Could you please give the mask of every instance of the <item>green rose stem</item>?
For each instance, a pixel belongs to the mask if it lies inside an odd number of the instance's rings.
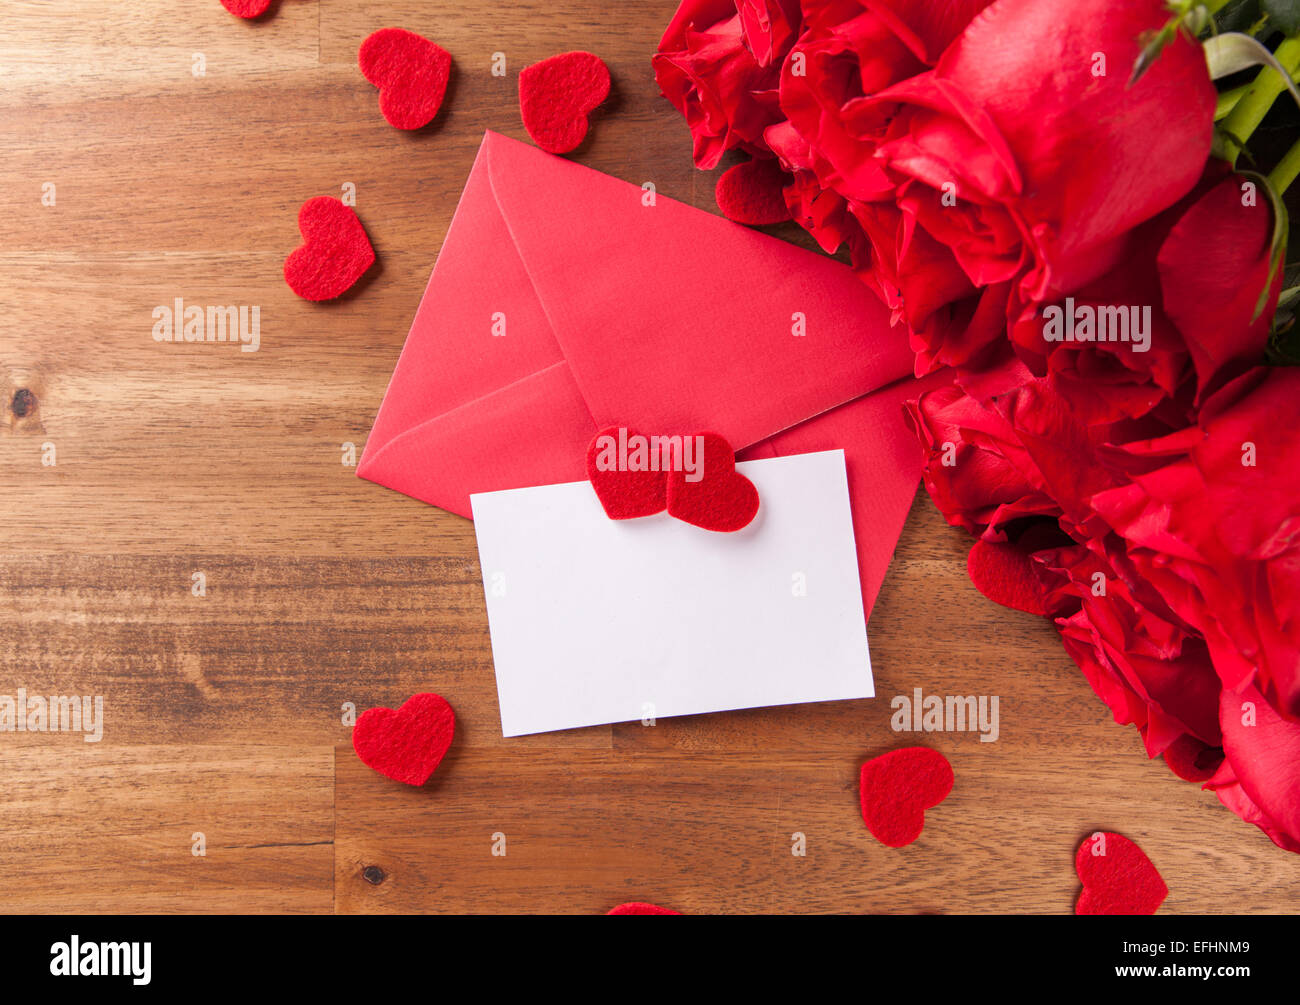
[[[1280,197],[1300,173],[1300,140],[1298,140],[1286,153],[1269,174],[1268,179],[1270,185]]]
[[[1223,121],[1222,128],[1227,135],[1225,151],[1234,164],[1246,141],[1262,121],[1276,99],[1287,87],[1287,83],[1271,66],[1263,66],[1246,93]],[[1294,77],[1300,69],[1300,38],[1287,38],[1278,47],[1274,55],[1290,76]]]
[[[1250,89],[1252,84],[1244,84],[1224,92],[1219,95],[1216,103],[1215,120],[1217,122],[1227,117]]]

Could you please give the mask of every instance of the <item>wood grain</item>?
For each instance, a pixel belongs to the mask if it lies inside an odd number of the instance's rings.
[[[974,591],[963,572],[967,540],[918,497],[870,627],[878,700],[768,709],[502,740],[473,528],[466,521],[356,479],[343,444],[363,445],[485,127],[524,139],[517,112],[517,70],[562,49],[590,48],[610,63],[616,90],[575,159],[711,211],[714,176],[692,168],[686,127],[656,92],[647,59],[675,6],[668,0],[622,5],[280,0],[268,19],[243,24],[212,1],[75,0],[8,3],[0,29],[0,437],[0,692],[103,695],[106,727],[98,745],[63,734],[0,733],[0,909],[19,911],[600,911],[638,897],[697,912],[1070,912],[1077,887],[1070,861],[1079,839],[1101,827],[1139,840],[1170,882],[1166,912],[1296,911],[1300,863],[1143,753],[1135,732],[1112,723],[1043,620],[993,607]],[[351,183],[381,263],[356,292],[329,306],[298,301],[280,279],[300,202]],[[433,783],[413,791],[372,774],[352,756],[342,707],[396,704],[416,690],[439,690],[457,706],[458,737]],[[871,840],[857,817],[855,771],[862,758],[919,739],[950,756],[959,781],[916,845],[892,852]],[[429,34],[457,61],[446,107],[434,125],[409,135],[388,128],[354,62],[361,38],[390,23]],[[973,733],[894,734],[888,699],[918,687],[927,693],[1000,696],[1000,738],[988,744]],[[154,343],[152,310],[181,296],[187,303],[258,305],[262,347]],[[208,855],[190,855],[192,832],[207,834]],[[490,75],[492,53],[506,53],[509,75]],[[790,854],[795,832],[805,835],[807,856]],[[194,573],[205,575],[206,596],[191,594]],[[41,204],[44,183],[55,184],[55,206]],[[772,232],[807,244],[791,225]]]
[[[75,913],[185,912],[190,913],[322,913],[333,909],[333,760],[329,748],[279,746],[247,749],[231,744],[207,746],[194,743],[123,746],[85,743],[80,736],[47,735],[43,744],[28,747],[0,746],[0,770],[4,778],[4,824],[0,828],[0,904],[6,912]]]

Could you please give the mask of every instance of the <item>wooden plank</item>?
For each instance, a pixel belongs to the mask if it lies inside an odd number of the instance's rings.
[[[271,746],[245,749],[232,745],[171,744],[130,747],[90,744],[72,734],[44,734],[39,745],[0,744],[0,777],[4,778],[0,833],[0,909],[15,913],[321,913],[333,909],[333,751],[328,747]],[[195,833],[204,835],[206,855],[195,856]]]
[[[1077,845],[1096,829],[1119,831],[1138,841],[1165,875],[1172,892],[1161,913],[1294,912],[1300,881],[1292,860],[1194,786],[1174,782],[1161,763],[1145,764],[1136,751],[1113,744],[1082,766],[1071,756],[1025,758],[1013,747],[959,745],[936,734],[926,744],[948,750],[958,776],[950,799],[929,813],[921,839],[903,850],[883,847],[862,826],[858,805],[856,756],[751,752],[500,752],[490,761],[450,757],[429,787],[413,790],[378,777],[341,752],[338,771],[337,908],[344,913],[600,913],[625,900],[648,900],[691,913],[1071,913],[1079,888],[1072,866]],[[503,834],[506,855],[492,855]]]
[[[368,307],[363,300],[338,305],[328,317],[293,297],[280,280],[269,298],[254,288],[256,273],[279,270],[279,260],[231,254],[191,263],[188,283],[168,277],[156,257],[5,262],[12,283],[0,295],[0,306],[23,320],[0,331],[0,395],[8,406],[19,389],[30,392],[24,417],[9,408],[0,429],[0,457],[8,476],[0,482],[0,507],[7,515],[5,548],[43,552],[64,547],[111,554],[167,552],[178,548],[289,554],[473,553],[469,523],[356,478],[343,444],[359,458],[419,294],[388,308]],[[241,353],[238,344],[160,344],[151,337],[153,307],[170,306],[178,295],[191,304],[260,304],[263,339],[258,353]],[[46,443],[54,444],[56,466],[43,465]]]
[[[1112,723],[1103,744],[1086,721],[1048,743],[1045,733],[1035,733],[1036,743],[981,743],[953,734],[927,734],[921,742],[944,751],[954,766],[956,781],[949,799],[928,813],[923,835],[912,845],[894,850],[875,841],[862,825],[858,808],[857,758],[829,756],[816,759],[781,757],[778,764],[781,801],[775,828],[781,842],[767,909],[779,913],[1071,913],[1080,888],[1072,865],[1078,844],[1098,829],[1119,832],[1138,842],[1165,877],[1171,892],[1160,914],[1293,913],[1300,894],[1300,876],[1289,857],[1195,786],[1175,779],[1161,761],[1146,762],[1134,735],[1126,739]],[[805,835],[806,856],[791,855],[794,833]],[[864,753],[875,754],[894,743],[876,735]]]
[[[536,912],[541,913],[601,913],[626,900],[649,900],[689,912],[711,910],[732,913],[761,910],[766,903],[775,836],[772,824],[778,796],[759,764],[746,756],[658,754],[632,757],[597,751],[535,752],[511,748],[489,759],[450,756],[424,789],[412,789],[376,776],[353,758],[340,755],[338,767],[337,910],[342,913]]]
[[[106,712],[104,745],[173,743],[331,745],[351,742],[343,710],[398,705],[413,693],[436,690],[451,701],[458,715],[457,745],[474,754],[507,745],[502,737],[480,576],[474,559],[448,556],[374,559],[255,559],[199,552],[147,558],[12,556],[0,561],[0,693],[103,695]],[[531,737],[510,747],[610,747],[610,726]],[[42,747],[43,735],[0,733],[0,747]],[[195,574],[201,574],[205,596],[194,596]]]
[[[111,0],[81,0],[57,4],[42,0],[7,0],[0,28],[0,90],[7,96],[23,95],[26,100],[55,106],[73,96],[88,96],[106,103],[221,78],[318,63],[319,18],[311,3],[281,2],[275,16],[249,24],[231,15],[215,0],[190,0],[165,4]],[[200,66],[194,59],[196,53],[204,57]]]
[[[615,81],[612,98],[593,115],[593,128],[573,159],[639,185],[651,180],[660,194],[718,213],[712,190],[719,171],[699,172],[691,163],[689,130],[654,84],[650,61],[657,29],[671,14],[672,4],[641,6],[611,29],[574,15],[574,4],[548,7],[531,18],[497,17],[486,36],[481,16],[418,3],[341,5],[327,1],[320,6],[326,61],[278,63],[276,44],[221,11],[223,38],[252,53],[256,71],[162,82],[153,56],[141,57],[155,88],[125,101],[118,91],[55,90],[55,97],[36,101],[21,88],[0,92],[0,246],[7,251],[168,251],[181,257],[154,265],[160,276],[183,275],[184,256],[194,251],[274,252],[281,258],[297,241],[295,210],[310,195],[338,194],[346,181],[356,186],[357,209],[385,266],[389,252],[417,252],[421,255],[415,292],[422,288],[486,128],[528,142],[519,117],[516,72],[534,61],[584,42],[608,61]],[[425,30],[453,53],[456,67],[443,109],[428,128],[411,132],[394,130],[377,113],[377,91],[360,76],[355,54],[360,42],[374,27],[392,23]],[[811,248],[811,238],[791,223],[768,230]],[[492,53],[506,52],[508,75],[491,75]],[[42,184],[56,183],[56,205],[41,205]],[[40,71],[62,80],[67,68],[57,63]],[[282,283],[275,269],[266,271],[267,287]],[[315,5],[284,4],[283,12]]]

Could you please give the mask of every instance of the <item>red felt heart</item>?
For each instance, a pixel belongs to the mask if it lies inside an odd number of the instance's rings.
[[[1135,843],[1119,834],[1098,831],[1085,839],[1076,852],[1076,871],[1083,886],[1074,909],[1077,915],[1125,914],[1130,915],[1153,914],[1169,893],[1167,886],[1151,861]]]
[[[860,801],[862,816],[867,828],[879,840],[889,847],[902,847],[916,840],[924,827],[924,811],[938,805],[947,797],[954,783],[954,773],[946,757],[938,751],[922,747],[907,747],[888,752],[863,764],[860,773]]]
[[[791,219],[791,213],[783,194],[784,187],[791,179],[775,159],[749,161],[735,165],[720,176],[715,189],[715,199],[722,213],[734,222],[755,226],[779,223]]]
[[[726,532],[738,531],[754,519],[759,507],[758,493],[752,482],[735,470],[735,455],[729,443],[720,434],[705,432],[696,435],[704,445],[699,459],[702,463],[701,478],[693,482],[688,480],[688,472],[675,470],[669,473],[667,481],[667,511],[672,516],[708,530]]]
[[[642,902],[629,902],[617,906],[606,913],[610,916],[639,915],[681,915],[681,912],[657,906],[653,904]]]
[[[222,5],[231,13],[243,19],[251,19],[261,16],[269,7],[272,0],[221,0]]]
[[[375,260],[374,251],[363,227],[353,210],[336,198],[316,197],[306,201],[299,210],[298,225],[305,242],[289,255],[284,266],[285,279],[290,288],[302,298],[314,301],[328,300],[339,296],[353,286]]]
[[[397,710],[382,707],[369,709],[360,716],[353,730],[353,746],[360,759],[371,768],[392,779],[414,786],[423,785],[441,762],[453,739],[455,723],[454,712],[446,700],[436,694],[425,693],[412,696]]]
[[[969,552],[967,563],[968,574],[972,582],[984,596],[1004,606],[1032,614],[1045,615],[1050,613],[1047,598],[1051,585],[1051,576],[1039,564],[1031,559],[1028,551],[1014,544],[977,540]]]
[[[439,111],[449,80],[452,62],[450,54],[436,44],[413,32],[399,28],[391,27],[378,30],[365,39],[359,50],[359,67],[367,80],[380,89],[379,108],[385,119],[394,127],[406,130],[418,129],[428,124]]]
[[[625,454],[627,441],[638,433],[626,427],[612,426],[598,432],[589,445],[586,460],[586,466],[588,477],[606,513],[611,519],[620,520],[631,519],[655,514],[664,510],[666,505],[666,473],[662,471],[634,471],[622,469],[621,456]]]
[[[541,149],[557,154],[567,153],[579,145],[587,133],[589,113],[602,103],[610,93],[611,79],[608,69],[600,58],[590,53],[578,51],[561,54],[524,68],[519,75],[519,95],[522,121],[528,133]]]

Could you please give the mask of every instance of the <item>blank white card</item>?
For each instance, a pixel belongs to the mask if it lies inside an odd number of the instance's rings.
[[[745,708],[874,696],[843,452],[838,450],[739,463],[736,468],[755,484],[761,501],[755,521],[737,533],[712,533],[662,514],[630,521],[609,520],[588,481],[476,494],[471,501],[484,582],[504,737],[599,724]]]

